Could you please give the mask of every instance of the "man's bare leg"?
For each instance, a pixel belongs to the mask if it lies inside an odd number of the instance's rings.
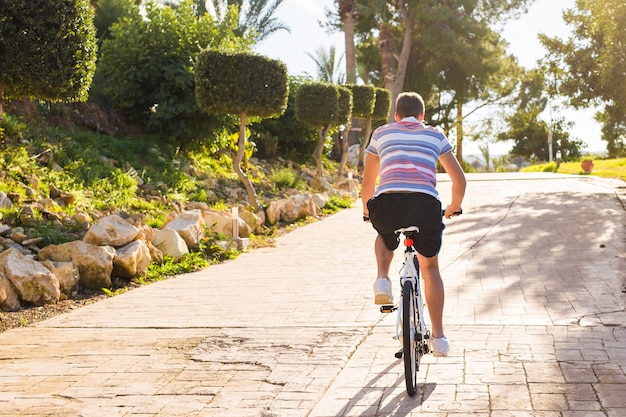
[[[445,297],[445,293],[443,283],[439,269],[438,260],[437,256],[427,258],[418,254],[418,258],[424,282],[424,290],[432,325],[432,336],[435,338],[440,338],[444,336],[443,325],[443,312]]]

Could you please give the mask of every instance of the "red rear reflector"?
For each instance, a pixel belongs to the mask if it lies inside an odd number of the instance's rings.
[[[404,244],[406,247],[413,246],[413,239],[408,238],[404,240]]]

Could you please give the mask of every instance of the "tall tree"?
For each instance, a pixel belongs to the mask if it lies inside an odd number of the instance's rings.
[[[626,155],[626,2],[610,0],[576,0],[576,9],[570,9],[564,12],[563,19],[572,29],[571,36],[566,40],[541,35],[540,39],[549,52],[545,59],[546,64],[557,75],[556,80],[559,93],[568,96],[572,105],[577,108],[582,108],[597,105],[603,106],[603,110],[596,117],[603,125],[603,138],[607,143],[607,149],[611,156]]]
[[[363,6],[358,9],[357,31],[359,40],[359,51],[371,50],[373,32],[378,34],[378,49],[381,65],[380,76],[384,78],[384,85],[391,89],[393,99],[401,90],[418,90],[431,105],[440,103],[436,96],[449,98],[443,109],[445,118],[452,117],[458,128],[457,154],[462,155],[462,135],[463,105],[494,88],[504,88],[502,79],[494,83],[494,68],[503,68],[500,59],[511,62],[506,55],[503,41],[492,28],[517,15],[535,0],[432,0],[404,1],[363,0]],[[483,98],[487,102],[495,99],[495,97]],[[390,119],[394,112],[392,107]]]
[[[239,36],[243,36],[249,32],[254,32],[256,41],[260,42],[273,33],[283,29],[290,33],[290,28],[278,20],[275,16],[277,10],[284,0],[253,0],[212,0],[213,11],[220,20],[226,16],[229,8],[236,7],[239,13],[239,19],[238,28],[235,33]]]
[[[388,121],[392,121],[395,110],[395,98],[403,91],[408,64],[413,44],[417,15],[419,7],[416,1],[394,0],[364,0],[359,8],[359,14],[358,27],[361,34],[370,32],[374,30],[378,32],[377,46],[381,64],[380,72],[385,88],[392,92],[392,108],[390,112]]]
[[[431,103],[436,96],[445,100],[437,100],[433,107],[439,114],[438,120],[448,132],[454,126],[456,133],[456,154],[459,161],[463,161],[464,120],[467,116],[464,109],[470,101],[476,107],[496,101],[514,92],[518,73],[514,59],[506,54],[506,45],[501,36],[490,28],[489,23],[478,13],[478,9],[430,6],[425,8],[421,27],[425,29],[419,33],[409,65],[410,71],[405,84],[405,88],[422,92]]]
[[[355,46],[355,28],[354,26],[357,15],[357,0],[334,0],[338,8],[338,14],[344,31],[345,47],[346,71],[346,83],[351,84],[355,84],[357,80],[356,49]]]
[[[513,140],[514,144],[511,155],[542,161],[550,159],[548,137],[551,130],[553,141],[558,146],[552,149],[553,154],[560,149],[564,161],[570,160],[579,156],[582,145],[580,140],[571,138],[567,131],[572,125],[561,118],[548,122],[541,119],[540,115],[548,105],[546,78],[546,74],[539,70],[531,70],[524,75],[514,101],[517,105],[515,113],[507,117],[506,121],[508,126],[507,130],[498,134],[498,140],[505,141]]]

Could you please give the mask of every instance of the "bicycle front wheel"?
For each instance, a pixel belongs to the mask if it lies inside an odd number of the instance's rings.
[[[415,395],[417,382],[417,374],[419,367],[419,354],[418,350],[421,342],[421,335],[419,331],[417,318],[415,292],[411,282],[407,281],[403,284],[402,293],[402,322],[403,352],[406,388],[409,396]]]

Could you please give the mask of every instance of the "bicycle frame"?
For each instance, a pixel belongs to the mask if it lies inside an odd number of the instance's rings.
[[[405,249],[404,254],[404,263],[400,271],[400,288],[403,288],[406,281],[410,281],[414,291],[417,311],[419,319],[420,333],[425,337],[427,332],[423,310],[422,291],[421,292],[419,263],[417,257],[417,253],[413,246],[412,238],[404,232],[404,238]],[[400,340],[401,327],[400,325],[402,317],[402,309],[398,309],[398,313],[396,323],[396,339]]]

